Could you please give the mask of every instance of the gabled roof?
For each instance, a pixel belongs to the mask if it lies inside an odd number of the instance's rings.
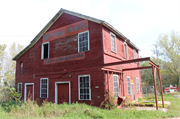
[[[36,36],[30,43],[27,47],[26,47],[13,58],[13,60],[17,60],[19,58],[34,45],[43,35],[55,22],[63,13],[69,14],[71,15],[85,19],[89,19],[88,20],[96,23],[101,24],[106,27],[112,31],[117,35],[122,38],[122,39],[128,43],[128,45],[132,46],[135,49],[139,51],[140,49],[133,44],[132,42],[116,29],[112,26],[106,22],[102,20],[97,19],[95,18],[80,14],[81,13],[78,13],[67,10],[61,8],[58,12],[48,23]]]

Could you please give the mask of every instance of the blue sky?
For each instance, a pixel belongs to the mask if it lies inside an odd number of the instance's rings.
[[[75,0],[28,0],[24,0],[20,1],[16,0],[8,1],[10,0],[0,0],[0,44],[7,44],[9,47],[12,42],[16,42],[25,46],[26,47],[30,42],[61,8],[62,8],[79,13],[103,20],[110,24],[123,34],[134,43],[137,47],[141,49],[140,56],[144,57],[148,57],[152,55],[151,50],[155,47],[153,46],[158,38],[158,35],[162,33],[168,33],[172,30],[179,31],[180,33],[180,0],[125,0]]]

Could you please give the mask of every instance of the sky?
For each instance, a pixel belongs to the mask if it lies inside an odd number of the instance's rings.
[[[0,0],[0,44],[6,44],[9,48],[13,41],[26,47],[34,38],[54,16],[61,8],[65,9],[79,13],[99,19],[106,21],[114,27],[120,32],[128,38],[134,44],[141,50],[139,53],[141,57],[148,57],[153,55],[151,50],[155,48],[154,45],[160,34],[164,33],[168,33],[172,30],[180,32],[180,0],[11,0]]]

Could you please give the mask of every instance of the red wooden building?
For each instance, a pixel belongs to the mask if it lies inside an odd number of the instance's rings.
[[[40,99],[41,101],[46,99],[49,101],[56,103],[69,102],[67,103],[77,102],[91,104],[98,107],[105,99],[106,94],[113,96],[118,99],[128,96],[132,100],[138,100],[138,97],[142,97],[141,83],[140,70],[134,70],[122,71],[125,69],[135,67],[140,67],[138,62],[123,63],[124,61],[128,61],[139,58],[138,49],[133,43],[111,25],[104,21],[67,10],[61,9],[37,35],[26,48],[25,48],[12,59],[16,61],[16,77],[17,91],[21,93],[22,99],[26,101],[28,93],[32,93],[32,100]],[[118,62],[122,60],[122,63],[117,65],[112,65],[113,62]]]

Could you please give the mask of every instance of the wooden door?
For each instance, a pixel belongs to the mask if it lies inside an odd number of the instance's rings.
[[[33,85],[27,85],[26,88],[26,100],[31,99],[29,100],[33,100]]]
[[[69,84],[67,83],[61,83],[63,84],[58,84],[58,104],[65,102],[69,103]]]

